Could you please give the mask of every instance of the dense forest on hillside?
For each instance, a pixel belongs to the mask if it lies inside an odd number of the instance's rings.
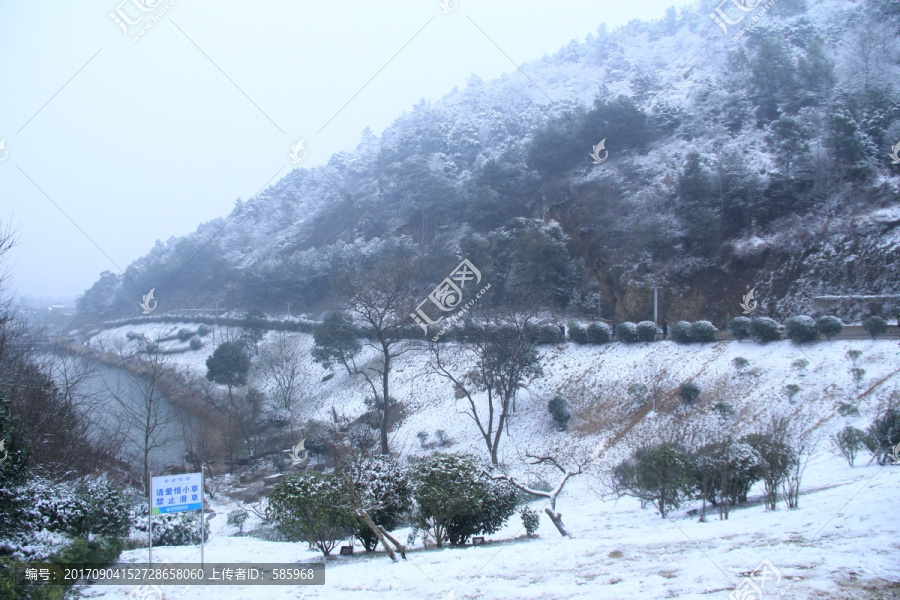
[[[822,294],[900,294],[896,267],[900,253],[900,165],[891,163],[891,147],[900,140],[900,5],[891,0],[830,1],[779,0],[737,41],[738,28],[724,36],[703,7],[670,11],[658,22],[633,22],[612,32],[602,28],[552,55],[522,66],[522,72],[487,82],[474,77],[436,103],[421,101],[378,136],[365,130],[356,152],[336,154],[324,167],[298,168],[251,200],[237,201],[231,215],[201,225],[194,234],[161,242],[120,274],[105,272],[78,302],[83,323],[139,315],[138,300],[152,287],[165,310],[213,307],[283,313],[289,301],[293,312],[316,314],[337,306],[343,297],[334,282],[335,264],[347,264],[397,249],[407,258],[424,290],[438,283],[465,257],[492,283],[488,303],[499,305],[523,296],[539,297],[545,309],[571,316],[600,316],[618,321],[652,318],[653,286],[661,287],[662,315],[670,320],[706,318],[720,325],[739,312],[740,297],[755,285],[762,315],[816,314],[812,298]],[[872,308],[851,304],[839,316],[853,320]],[[602,139],[607,158],[598,164],[589,154]]]

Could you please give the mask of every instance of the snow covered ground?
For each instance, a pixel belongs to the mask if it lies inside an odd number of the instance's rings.
[[[896,340],[822,342],[812,344],[735,342],[682,346],[671,343],[593,346],[542,346],[544,376],[533,380],[523,392],[501,453],[510,471],[525,473],[518,452],[561,441],[590,450],[596,443],[617,439],[596,469],[570,481],[556,505],[573,537],[564,540],[542,512],[538,537],[528,539],[517,514],[482,547],[413,549],[406,560],[393,565],[383,553],[328,559],[325,586],[167,587],[165,597],[209,599],[304,598],[353,599],[388,597],[401,599],[728,598],[733,589],[750,590],[748,576],[767,559],[771,565],[760,595],[734,595],[738,598],[900,598],[900,540],[896,510],[900,481],[900,467],[866,465],[869,457],[864,451],[852,468],[830,449],[826,436],[850,423],[862,429],[891,403],[900,402],[900,350]],[[776,511],[765,511],[757,484],[747,505],[735,508],[726,522],[710,512],[704,524],[685,512],[699,505],[690,501],[663,520],[651,507],[641,509],[638,500],[600,497],[599,472],[642,442],[686,425],[699,435],[720,429],[739,434],[755,431],[772,415],[788,415],[816,431],[822,438],[803,478],[799,509],[789,511],[780,499]],[[427,372],[428,352],[412,350],[397,361],[391,383],[408,416],[392,435],[393,448],[404,454],[423,453],[415,433],[445,429],[454,443],[448,450],[486,455],[483,442],[447,382]],[[238,530],[225,524],[225,514],[237,504],[211,503],[218,514],[211,522],[213,537],[206,547],[207,562],[288,562],[320,560],[322,554],[308,550],[306,544],[274,542],[236,534]],[[297,418],[324,418],[332,406],[350,416],[363,411],[363,387],[342,372],[322,383],[326,371],[309,362],[309,394]],[[670,391],[690,379],[703,390],[699,403],[687,411],[677,407],[671,393],[661,398],[656,414],[633,406],[628,384],[661,380]],[[558,393],[569,399],[574,413],[569,432],[557,433],[546,410],[547,400]],[[199,547],[154,548],[154,561],[199,562]],[[172,357],[181,366],[203,375],[212,345]],[[168,331],[148,324],[108,330],[91,340],[94,346],[124,339],[125,331]],[[123,598],[132,587],[94,586],[80,589],[85,598]],[[848,418],[835,415],[840,401],[858,406],[861,416]],[[313,339],[307,334],[287,334],[307,356]],[[146,562],[146,549],[123,552],[122,561]],[[724,401],[735,411],[726,419],[714,406]],[[866,371],[860,381],[854,381],[850,369],[855,366]],[[409,530],[399,530],[394,537],[405,542]],[[740,369],[733,364],[737,356],[749,362]],[[847,350],[860,350],[859,358],[847,357]],[[269,333],[264,346],[281,333]],[[254,383],[265,388],[266,382],[258,376]],[[253,516],[244,531],[254,530]]]

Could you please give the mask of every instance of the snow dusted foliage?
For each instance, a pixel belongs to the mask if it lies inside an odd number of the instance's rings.
[[[879,335],[884,334],[887,329],[887,322],[882,317],[875,315],[870,315],[863,320],[863,329],[871,335],[873,340]]]
[[[104,477],[76,482],[54,482],[40,478],[32,479],[18,491],[20,525],[24,530],[37,531],[44,530],[78,536],[86,536],[90,534],[114,537],[122,537],[128,533],[130,526],[128,514],[129,504],[123,495]]]
[[[711,322],[702,320],[692,323],[690,330],[690,336],[693,341],[703,343],[714,342],[717,329]]]
[[[631,322],[623,322],[616,325],[616,337],[621,341],[628,343],[633,343],[638,341],[637,327],[635,323]]]
[[[540,521],[539,513],[538,513],[527,506],[521,508],[520,514],[526,533],[529,537],[534,535],[538,528]]]
[[[593,322],[588,325],[587,330],[587,335],[589,343],[594,344],[602,344],[607,343],[611,340],[612,334],[610,327],[606,323],[600,322]]]
[[[418,460],[414,468],[414,497],[418,506],[416,520],[419,527],[430,532],[439,548],[447,541],[454,545],[464,544],[469,537],[481,533],[492,533],[498,530],[514,512],[516,504],[516,490],[505,481],[489,479],[479,461],[470,456],[436,453]]]
[[[638,341],[645,342],[651,342],[655,341],[657,333],[657,327],[655,323],[651,321],[642,321],[636,324],[636,334]]]
[[[789,318],[785,322],[785,329],[787,337],[796,343],[802,343],[812,341],[817,337],[816,324],[812,317],[801,315]]]
[[[569,321],[568,326],[568,335],[570,340],[581,345],[588,343],[589,341],[587,330],[582,324],[574,321]]]
[[[558,430],[563,431],[567,429],[569,421],[571,418],[571,410],[568,402],[563,396],[555,396],[548,402],[548,410],[557,426]]]
[[[831,340],[833,336],[840,334],[843,329],[843,322],[837,317],[829,315],[825,315],[818,318],[815,325],[818,333],[826,336],[828,340]]]
[[[730,320],[728,327],[729,332],[738,340],[742,340],[750,337],[751,335],[750,329],[751,319],[746,317],[739,316]]]
[[[400,525],[403,515],[411,508],[412,486],[405,471],[392,457],[381,455],[375,456],[357,456],[343,465],[343,474],[349,485],[352,485],[356,495],[351,497],[352,507],[366,511],[373,522],[387,531],[392,531]],[[367,551],[373,551],[378,543],[377,536],[361,518],[355,534],[360,539]]]
[[[689,343],[693,341],[691,337],[691,323],[687,321],[678,321],[671,326],[670,333],[673,340],[678,343]]]
[[[356,517],[349,509],[349,500],[344,481],[332,473],[320,473],[312,471],[306,471],[288,476],[276,485],[269,497],[269,501],[274,519],[282,533],[290,540],[302,540],[314,545],[327,557],[339,541],[348,537],[356,526]]]
[[[153,515],[152,522],[153,546],[178,546],[199,544],[201,518],[198,511],[188,511],[184,512]],[[132,538],[146,543],[148,532],[148,526],[149,508],[146,502],[140,501],[131,509]],[[204,536],[205,540],[209,538],[209,521],[205,520]]]
[[[781,339],[781,330],[780,326],[775,320],[768,317],[760,317],[752,319],[750,327],[750,332],[754,339],[763,343],[771,341],[776,341]]]

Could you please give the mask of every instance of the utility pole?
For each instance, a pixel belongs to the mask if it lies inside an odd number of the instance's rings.
[[[659,286],[653,286],[654,294],[654,323],[658,325],[658,294]]]
[[[288,302],[287,305],[287,310],[288,316],[289,318],[291,314],[290,311],[290,302]]]

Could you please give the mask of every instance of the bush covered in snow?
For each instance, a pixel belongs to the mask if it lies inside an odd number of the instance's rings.
[[[518,502],[518,490],[506,481],[494,480],[488,478],[482,474],[481,479],[486,492],[481,498],[477,508],[470,514],[456,516],[450,520],[447,530],[448,541],[453,545],[464,545],[471,536],[494,533],[500,529],[514,512]]]
[[[200,529],[201,517],[198,511],[183,512],[153,515],[152,524],[153,546],[173,546],[194,545],[200,543]],[[138,537],[146,540],[148,531],[148,524],[149,508],[145,502],[137,502],[131,510],[131,517],[133,529],[132,537]],[[204,529],[204,540],[209,539],[209,523],[207,519]]]
[[[560,330],[558,326],[544,323],[546,324],[529,325],[526,331],[526,337],[531,343],[538,344],[552,344],[560,342]]]
[[[763,343],[771,341],[776,341],[781,339],[781,334],[780,325],[773,319],[766,317],[759,317],[752,320],[750,326],[750,333],[755,340]]]
[[[227,524],[239,528],[239,534],[243,535],[243,526],[249,515],[248,511],[242,507],[239,507],[229,512],[227,516]]]
[[[357,525],[356,516],[342,506],[347,506],[347,494],[342,480],[332,473],[322,473],[311,471],[305,471],[290,475],[276,485],[269,497],[273,517],[279,528],[289,540],[301,540],[316,546],[327,557],[339,541],[346,538],[353,532]]]
[[[865,432],[851,426],[847,426],[833,436],[832,441],[833,445],[838,451],[848,462],[850,466],[854,465],[855,458],[859,451],[865,446],[866,436]]]
[[[588,325],[587,330],[587,335],[589,343],[594,344],[602,344],[607,343],[611,340],[612,334],[610,327],[606,324],[602,322],[593,322]]]
[[[582,324],[573,321],[569,321],[568,326],[568,335],[570,340],[578,344],[585,344],[589,342],[587,330]]]
[[[785,330],[787,337],[796,343],[803,343],[815,340],[817,333],[816,324],[812,317],[803,315],[788,318],[785,322]]]
[[[729,332],[738,340],[742,340],[750,337],[751,335],[750,329],[751,319],[741,316],[733,318],[729,323],[728,328]]]
[[[548,410],[560,431],[566,430],[571,416],[571,412],[567,400],[561,396],[555,396],[548,402]]]
[[[691,323],[687,321],[676,321],[671,327],[670,332],[672,340],[678,343],[688,343],[692,341],[691,334]]]
[[[891,408],[881,417],[875,420],[867,429],[865,444],[870,453],[877,458],[879,465],[884,465],[893,463],[891,456],[894,447],[900,443],[900,413],[897,409]]]
[[[202,348],[204,344],[200,337],[194,337],[190,339],[189,346],[191,350],[198,350]]]
[[[532,537],[538,529],[540,521],[539,514],[527,506],[521,508],[520,514],[527,536]]]
[[[472,456],[465,456],[436,453],[419,460],[413,468],[414,490],[413,495],[418,506],[416,516],[417,526],[430,532],[439,548],[447,541],[454,544],[464,543],[468,536],[496,531],[514,513],[516,493],[508,484],[493,480],[484,475],[479,463]]]
[[[637,328],[635,323],[626,321],[617,324],[615,328],[615,334],[618,339],[626,343],[633,343],[638,341]]]
[[[373,523],[389,532],[400,526],[404,515],[411,508],[412,487],[406,471],[392,457],[380,455],[369,456],[359,455],[346,461],[341,468],[349,489],[353,489],[353,497],[357,499],[357,505],[364,509]],[[363,518],[358,518],[355,535],[363,544],[367,552],[373,551],[378,543],[378,538]]]
[[[873,340],[878,336],[886,332],[887,328],[887,322],[881,317],[876,315],[872,315],[865,318],[863,322],[863,329],[870,334]]]
[[[720,519],[728,519],[729,507],[741,502],[746,502],[749,490],[761,477],[761,458],[758,452],[747,443],[730,440],[726,440],[703,445],[691,458],[691,474],[696,493],[700,499],[718,506]]]
[[[664,519],[671,510],[679,507],[682,500],[688,497],[692,486],[690,457],[681,449],[666,442],[657,446],[639,449],[633,457],[621,463],[614,469],[613,474],[619,494],[632,496],[653,504]]]
[[[828,340],[831,340],[833,336],[840,334],[843,328],[843,324],[841,320],[834,316],[826,315],[818,318],[815,325],[818,333],[825,335]]]
[[[128,516],[129,504],[123,495],[105,477],[72,483],[54,482],[36,477],[18,489],[17,495],[19,522],[22,527],[31,531],[45,530],[77,536],[93,535],[120,537],[126,536],[130,528],[130,521]]]
[[[711,322],[702,320],[691,323],[690,330],[690,337],[693,341],[702,343],[713,342],[716,340],[715,334],[717,329]]]
[[[640,321],[636,327],[636,334],[639,341],[646,342],[651,342],[655,341],[657,333],[657,327],[655,323],[650,321]]]

